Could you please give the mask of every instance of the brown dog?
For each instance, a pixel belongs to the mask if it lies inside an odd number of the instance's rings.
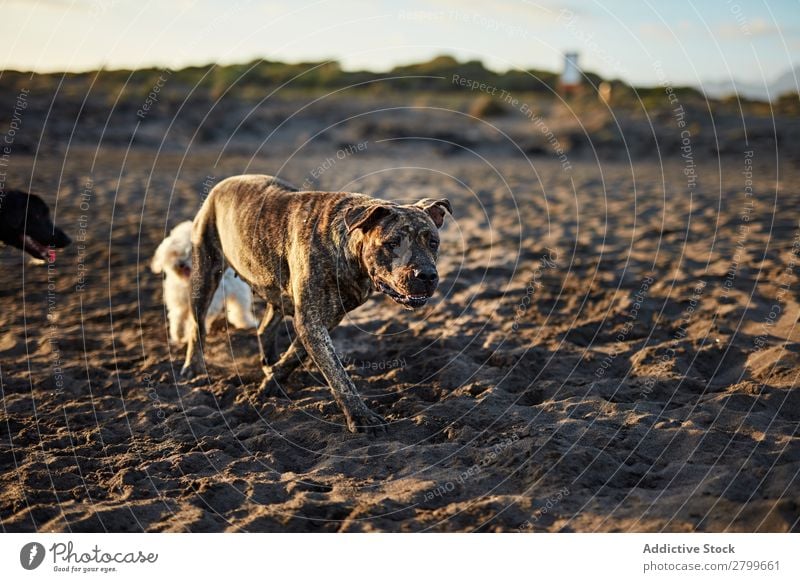
[[[213,189],[195,219],[193,229],[192,307],[195,330],[189,341],[182,376],[189,379],[198,371],[205,337],[204,316],[226,263],[268,304],[258,331],[265,380],[261,384],[262,392],[285,380],[308,353],[327,381],[351,431],[385,429],[385,421],[366,407],[336,354],[329,333],[348,312],[363,304],[374,289],[383,292],[407,309],[424,306],[439,284],[436,266],[439,243],[438,228],[442,226],[446,212],[452,212],[449,201],[426,199],[412,205],[399,205],[360,194],[341,192],[301,192],[279,179],[264,175],[245,175],[226,179]],[[275,337],[283,315],[292,315],[297,338],[276,362]]]

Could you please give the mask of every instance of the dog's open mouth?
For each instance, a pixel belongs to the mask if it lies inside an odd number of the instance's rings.
[[[50,261],[54,260],[56,254],[55,250],[46,245],[40,243],[27,234],[21,236],[21,240],[23,248],[25,251],[36,258],[46,261],[50,260]]]
[[[377,289],[391,298],[396,302],[408,309],[415,309],[424,306],[431,297],[429,294],[404,294],[397,291],[385,282],[379,279],[376,282]]]

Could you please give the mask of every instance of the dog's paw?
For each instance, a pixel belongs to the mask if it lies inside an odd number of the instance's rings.
[[[189,381],[195,378],[196,372],[191,365],[184,365],[180,373],[180,378],[184,381]]]
[[[384,418],[365,407],[364,409],[347,415],[347,420],[348,430],[353,433],[362,432],[372,435],[381,434],[387,432],[387,424]]]
[[[236,404],[241,404],[248,403],[258,410],[268,403],[269,398],[285,396],[285,393],[276,379],[269,373],[265,371],[265,376],[260,383],[257,388],[251,386],[245,389],[236,399]]]
[[[266,373],[259,386],[258,392],[262,398],[277,397],[284,396],[285,393],[278,378],[277,379],[273,373]]]
[[[237,395],[234,401],[236,405],[242,406],[247,405],[257,410],[261,410],[267,404],[268,396],[265,396],[260,389],[254,388],[246,389]]]

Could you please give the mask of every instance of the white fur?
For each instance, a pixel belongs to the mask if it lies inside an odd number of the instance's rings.
[[[186,270],[190,269],[192,248],[191,240],[192,222],[186,221],[177,225],[158,247],[151,263],[151,268],[154,273],[165,273],[164,284],[164,299],[168,312],[170,341],[175,344],[185,344],[192,333],[190,315],[190,303],[191,281]],[[252,312],[252,292],[248,285],[236,276],[234,271],[228,268],[224,273],[219,286],[214,295],[206,316],[206,328],[210,329],[212,321],[224,313],[232,325],[240,329],[248,329],[257,327],[258,323]]]

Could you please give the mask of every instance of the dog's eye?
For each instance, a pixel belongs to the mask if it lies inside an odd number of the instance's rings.
[[[440,241],[436,239],[430,239],[429,243],[428,243],[430,248],[435,251],[439,248]]]
[[[390,250],[396,249],[399,245],[400,244],[399,240],[395,239],[390,239],[392,240],[385,241],[383,244],[384,247]]]

